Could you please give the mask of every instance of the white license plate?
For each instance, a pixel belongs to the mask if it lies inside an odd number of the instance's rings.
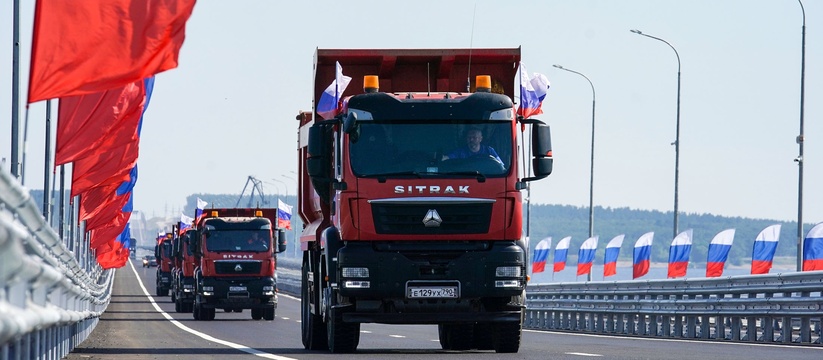
[[[453,286],[430,286],[428,287],[411,287],[407,288],[407,298],[458,298],[458,292],[457,287]]]
[[[231,286],[229,289],[229,291],[236,292],[245,291],[248,289],[244,286]]]

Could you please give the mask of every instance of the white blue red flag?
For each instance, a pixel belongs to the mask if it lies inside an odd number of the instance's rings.
[[[803,271],[808,271],[823,270],[823,222],[814,226],[807,234],[804,240],[803,255]]]
[[[626,235],[622,234],[615,237],[607,244],[604,257],[604,277],[612,276],[616,274],[616,264],[619,254],[620,249],[622,245],[625,236]]]
[[[528,118],[533,115],[542,114],[542,103],[545,98],[550,85],[549,81],[545,75],[536,73],[530,78],[522,61],[520,64],[520,104],[518,108],[518,115]]]
[[[536,273],[543,272],[548,258],[551,246],[552,237],[547,237],[539,242],[536,246],[533,254],[532,265],[532,273]]]
[[[278,228],[287,229],[292,229],[291,224],[292,206],[286,204],[282,200],[278,199],[277,215],[278,217]]]
[[[194,218],[189,217],[181,213],[180,221],[178,227],[178,235],[184,234],[186,230],[190,228],[194,220]]]
[[[582,242],[584,243],[579,247],[578,258],[577,275],[589,274],[591,271],[591,269],[597,247],[598,241],[598,236],[594,236]]]
[[[760,233],[755,240],[753,247],[751,271],[751,274],[767,274],[771,268],[779,238],[781,226],[780,224],[776,224],[767,227],[763,230]]]
[[[203,212],[205,208],[208,204],[207,202],[202,200],[198,197],[196,201],[195,218],[195,222],[199,222],[199,221],[203,214]]]
[[[682,232],[675,237],[670,245],[668,269],[668,278],[674,278],[686,276],[692,244],[692,238],[693,230],[689,229]]]
[[[706,277],[717,277],[722,276],[723,270],[734,240],[735,229],[727,229],[719,233],[713,238],[708,247],[706,273]]]
[[[332,119],[337,115],[339,107],[339,102],[352,77],[344,76],[342,72],[342,67],[339,62],[336,62],[335,73],[335,80],[325,89],[317,103],[316,110],[317,114],[324,119]]]
[[[640,237],[635,244],[633,254],[633,279],[641,277],[648,273],[650,266],[650,261],[651,249],[653,241],[653,232],[648,232]]]
[[[555,248],[554,253],[554,259],[553,272],[557,272],[561,271],[565,268],[568,250],[569,249],[571,237],[569,236],[560,240]]]

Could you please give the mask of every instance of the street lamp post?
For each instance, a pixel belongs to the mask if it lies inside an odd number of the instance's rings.
[[[801,78],[800,101],[800,132],[796,139],[799,147],[799,155],[795,160],[798,164],[798,194],[797,247],[797,272],[802,271],[803,253],[803,219],[802,215],[803,209],[803,185],[804,143],[804,97],[805,61],[805,12],[802,1],[798,0],[802,13],[801,59]]]
[[[677,58],[678,65],[677,80],[677,99],[676,122],[676,138],[674,143],[675,147],[675,171],[674,194],[674,215],[673,238],[678,235],[678,221],[679,217],[678,206],[678,194],[679,172],[679,158],[680,136],[680,104],[681,82],[681,63],[679,54],[675,48],[668,42],[660,38],[643,33],[641,31],[634,29],[630,32],[660,41],[668,45],[674,52]]]
[[[590,84],[592,91],[592,114],[591,137],[591,147],[590,170],[589,205],[589,238],[593,237],[593,223],[594,219],[593,206],[593,190],[594,168],[594,156],[595,134],[595,113],[596,95],[594,86],[590,79],[582,73],[555,64],[554,67],[563,70],[579,75],[586,79]],[[592,275],[590,270],[587,277],[588,281],[592,281]]]

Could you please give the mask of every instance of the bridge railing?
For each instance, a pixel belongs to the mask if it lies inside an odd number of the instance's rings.
[[[76,345],[86,339],[96,325],[98,319],[109,303],[113,281],[113,271],[102,271],[88,252],[88,246],[73,246],[75,251],[71,251],[57,233],[48,225],[29,194],[6,170],[0,168],[0,359],[58,359],[69,353]]]
[[[775,343],[821,344],[821,318],[823,314],[823,271],[710,278],[541,284],[529,286],[527,290],[527,307],[525,327],[536,329],[571,331],[616,335],[703,339]]]

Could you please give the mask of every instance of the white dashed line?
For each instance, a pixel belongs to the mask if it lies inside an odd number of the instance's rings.
[[[361,330],[360,332],[365,334],[369,334],[373,332],[365,330],[364,330]]]
[[[568,355],[572,355],[590,357],[601,357],[604,355],[598,354],[585,353],[577,352],[567,352],[564,354]]]
[[[389,335],[390,337],[397,338],[404,338],[407,336],[399,335]]]

